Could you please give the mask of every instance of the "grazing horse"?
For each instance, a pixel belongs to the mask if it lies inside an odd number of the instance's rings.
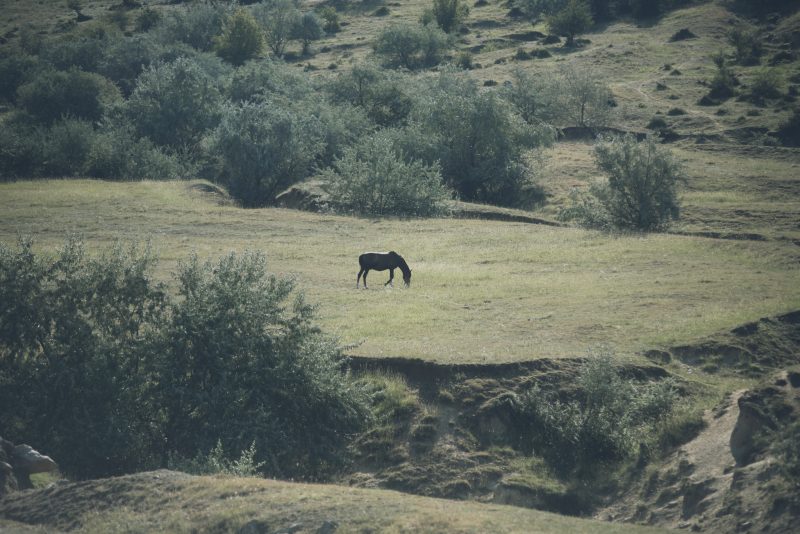
[[[370,252],[364,253],[359,256],[359,261],[360,269],[357,279],[357,289],[359,286],[359,282],[363,274],[364,289],[367,289],[367,275],[370,270],[384,271],[389,268],[390,272],[390,279],[383,285],[393,285],[394,269],[399,268],[403,274],[403,279],[406,287],[410,286],[411,276],[411,270],[403,258],[393,250],[387,253]]]

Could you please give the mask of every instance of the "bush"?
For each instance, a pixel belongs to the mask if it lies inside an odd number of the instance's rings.
[[[313,323],[313,310],[295,291],[293,282],[267,274],[261,253],[230,254],[215,264],[201,263],[194,257],[178,265],[176,297],[151,279],[156,263],[149,249],[115,247],[94,260],[87,256],[81,243],[72,239],[54,259],[35,256],[30,241],[22,241],[16,251],[0,244],[0,403],[0,424],[13,440],[31,443],[56,457],[63,472],[80,478],[105,476],[165,465],[170,458],[191,458],[199,451],[210,451],[201,463],[250,474],[257,468],[274,476],[319,478],[327,475],[345,459],[344,447],[351,435],[362,427],[369,415],[366,395],[342,370],[342,357],[333,340],[322,335]]]
[[[99,121],[107,107],[120,99],[119,91],[109,80],[98,74],[84,72],[73,68],[68,71],[51,70],[43,72],[18,88],[18,105],[41,123],[49,124],[63,116],[68,115],[91,121]]]
[[[552,15],[564,8],[566,4],[566,0],[514,0],[513,5],[523,13],[529,20],[534,21],[544,15]]]
[[[392,67],[400,67],[412,70],[419,68],[434,66],[439,63],[445,50],[449,49],[450,43],[448,36],[441,30],[431,25],[423,26],[416,24],[401,23],[388,26],[380,32],[374,45],[375,53],[384,58],[386,65]]]
[[[233,197],[246,207],[256,207],[270,204],[278,193],[290,185],[308,176],[315,161],[325,150],[322,128],[319,120],[309,114],[294,110],[284,102],[263,101],[259,102],[245,102],[225,108],[222,121],[214,133],[211,143],[211,151],[220,161],[218,180],[224,183]]]
[[[217,124],[220,112],[220,95],[211,77],[193,59],[179,58],[170,63],[157,63],[147,68],[139,77],[135,88],[124,108],[127,117],[134,125],[139,135],[147,137],[158,145],[173,147],[191,146],[197,143],[206,131]]]
[[[561,472],[574,472],[579,475],[590,474],[598,469],[631,456],[637,452],[639,444],[653,443],[657,425],[669,416],[677,398],[673,382],[668,380],[652,384],[638,384],[622,376],[607,353],[589,358],[580,368],[577,380],[578,395],[572,399],[561,398],[536,386],[521,396],[519,403],[521,412],[529,428],[528,435],[535,452],[544,456]]]
[[[760,57],[763,52],[763,46],[756,30],[747,28],[742,26],[738,26],[728,31],[727,38],[729,43],[735,47],[735,58],[740,65],[757,65],[760,61]]]
[[[3,121],[0,128],[0,180],[7,181],[17,178],[29,178],[36,175],[40,171],[43,158],[42,149],[45,143],[45,129],[33,123],[27,115],[15,113]]]
[[[594,129],[606,126],[609,122],[612,110],[612,96],[608,86],[598,73],[590,68],[578,69],[572,66],[563,66],[556,72],[549,75],[544,81],[542,87],[546,104],[545,109],[547,113],[542,116],[549,119],[558,126],[571,126]]]
[[[46,176],[60,177],[65,176],[75,176],[81,174],[85,169],[87,161],[95,139],[95,133],[91,124],[82,120],[65,117],[50,127],[46,134],[42,149],[43,163],[42,173]]]
[[[300,100],[310,96],[314,90],[308,77],[282,62],[265,59],[257,61],[252,61],[235,70],[228,85],[227,95],[234,102],[241,102],[249,100],[261,100],[275,94],[279,94],[291,99]]]
[[[159,59],[164,50],[148,35],[138,35],[113,41],[107,48],[97,67],[97,71],[104,76],[115,82],[125,96],[129,97],[136,85],[138,76],[148,67]]]
[[[269,2],[260,2],[254,9],[254,15],[265,32],[267,44],[276,56],[282,57],[286,46],[299,22],[301,15],[296,3],[292,0],[274,0]]]
[[[213,50],[214,38],[222,33],[223,27],[232,8],[224,3],[211,0],[201,0],[168,12],[156,26],[151,30],[161,43],[184,43],[198,50],[206,52]]]
[[[709,98],[716,100],[717,99],[723,100],[732,97],[735,93],[735,88],[738,83],[723,54],[719,53],[712,57],[717,69],[715,75],[710,84]]]
[[[796,108],[791,116],[779,126],[777,133],[778,138],[780,139],[784,146],[800,146],[800,108]]]
[[[782,80],[778,71],[774,69],[763,68],[758,71],[751,82],[749,89],[749,95],[750,100],[761,105],[766,99],[773,99],[781,97],[782,93]]]
[[[614,228],[648,231],[663,229],[670,221],[679,217],[679,203],[676,190],[683,179],[682,168],[668,151],[660,146],[651,138],[638,143],[633,136],[627,135],[620,138],[603,138],[595,146],[595,156],[599,168],[609,175],[608,186],[597,190],[595,194],[608,213]]]
[[[466,4],[458,2],[460,0],[432,0],[432,14],[437,24],[444,32],[449,33],[459,29],[462,22],[469,14],[469,8]]]
[[[323,34],[322,24],[317,16],[312,12],[306,12],[300,17],[292,31],[291,37],[301,41],[302,45],[302,53],[304,56],[310,54],[310,43],[321,38]]]
[[[261,29],[252,15],[244,9],[238,9],[225,23],[222,33],[214,39],[214,47],[217,54],[227,61],[235,65],[241,65],[246,61],[259,55],[264,47],[264,40]]]
[[[418,161],[404,161],[404,154],[396,152],[389,137],[380,134],[367,140],[356,148],[345,149],[343,156],[334,163],[334,169],[327,170],[323,175],[328,183],[327,188],[334,203],[345,210],[366,215],[386,215],[428,216],[441,214],[446,208],[444,203],[451,195],[444,185],[438,166],[430,166]]]
[[[0,60],[0,101],[4,101],[12,103],[16,102],[17,91],[20,86],[33,78],[41,67],[39,61],[35,57],[23,53],[4,55]]]
[[[349,72],[343,73],[327,85],[327,89],[335,102],[346,103],[362,108],[370,119],[379,125],[384,126],[398,125],[404,122],[408,116],[414,104],[413,94],[415,85],[413,80],[408,76],[398,73],[384,70],[368,63],[356,64]]]
[[[445,181],[464,200],[513,205],[520,202],[523,189],[529,185],[529,170],[524,155],[529,149],[549,144],[553,136],[552,129],[543,125],[534,126],[525,122],[508,102],[500,98],[496,92],[480,92],[474,80],[454,72],[446,71],[420,90],[409,120],[418,124],[422,135],[421,144],[431,145],[425,152],[435,154],[441,165]],[[411,153],[411,157],[426,157]]]
[[[74,68],[89,72],[96,72],[108,49],[122,37],[118,28],[95,24],[89,28],[81,31],[68,34],[63,37],[48,39],[44,43],[40,56],[42,60],[50,64],[59,70],[66,70]]]
[[[552,106],[551,99],[544,82],[541,77],[535,76],[528,71],[520,68],[515,68],[512,72],[511,84],[504,85],[502,95],[512,104],[523,119],[530,124],[536,124],[553,121],[556,113]]]
[[[335,8],[331,6],[326,6],[320,10],[320,17],[325,21],[323,27],[324,31],[331,34],[339,32],[341,30],[339,16]]]
[[[136,18],[135,25],[135,29],[140,32],[146,32],[154,28],[162,19],[160,12],[150,7],[144,7]]]
[[[216,445],[206,454],[199,452],[194,458],[188,459],[176,454],[168,454],[167,469],[179,471],[194,475],[224,475],[238,477],[258,477],[258,469],[264,468],[265,462],[255,462],[256,453],[255,442],[248,448],[242,451],[240,457],[235,460],[229,459],[219,439]]]
[[[589,5],[583,0],[569,0],[565,7],[548,18],[548,22],[551,32],[567,37],[566,46],[573,46],[575,36],[586,32],[594,23]]]

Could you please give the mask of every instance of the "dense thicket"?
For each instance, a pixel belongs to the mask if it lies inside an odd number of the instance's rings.
[[[0,425],[13,440],[29,443],[58,459],[62,471],[78,477],[104,476],[165,465],[168,459],[207,453],[220,444],[235,457],[255,444],[254,462],[263,464],[264,472],[283,477],[323,477],[345,459],[342,448],[368,417],[364,395],[341,369],[342,357],[334,341],[320,332],[313,322],[313,308],[304,302],[291,281],[268,274],[262,253],[230,254],[212,265],[192,257],[177,267],[174,292],[151,278],[156,261],[149,249],[116,247],[92,259],[79,241],[71,239],[54,258],[34,254],[30,241],[21,241],[16,249],[0,244],[0,406]]]

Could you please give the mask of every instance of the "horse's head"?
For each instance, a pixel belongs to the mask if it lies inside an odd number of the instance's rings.
[[[403,275],[403,280],[406,287],[409,287],[411,282],[411,270],[409,269],[408,273]]]

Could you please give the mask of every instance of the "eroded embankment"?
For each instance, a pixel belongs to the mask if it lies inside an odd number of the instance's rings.
[[[712,507],[702,503],[712,493],[725,500],[724,485],[730,481],[705,474],[710,469],[724,472],[732,456],[729,440],[739,416],[737,401],[744,392],[738,392],[717,409],[724,417],[705,414],[703,427],[685,435],[686,443],[675,443],[659,457],[641,459],[628,475],[640,493],[610,491],[605,495],[587,496],[573,478],[556,476],[554,470],[532,452],[528,441],[534,429],[524,428],[526,421],[519,416],[519,397],[535,385],[553,390],[562,398],[576,398],[576,377],[587,358],[546,359],[508,364],[486,365],[473,364],[445,365],[417,359],[353,357],[349,365],[355,373],[374,372],[401,376],[419,397],[419,406],[405,414],[397,424],[362,436],[356,446],[357,463],[342,482],[365,487],[383,487],[425,495],[511,504],[570,514],[589,514],[608,509],[602,517],[675,526]],[[800,363],[800,310],[775,317],[765,318],[697,341],[693,344],[651,350],[644,353],[654,364],[624,364],[619,370],[621,375],[643,384],[672,378],[686,401],[693,402],[693,396],[716,374],[747,379],[765,377]],[[645,497],[655,491],[652,485],[642,488],[653,469],[663,469],[663,487],[673,486],[652,502]],[[729,504],[721,513],[738,517],[739,510]],[[633,503],[624,511],[615,509],[617,500]],[[681,378],[689,366],[696,381]],[[679,517],[659,512],[665,505]],[[725,463],[711,467],[704,457]]]

